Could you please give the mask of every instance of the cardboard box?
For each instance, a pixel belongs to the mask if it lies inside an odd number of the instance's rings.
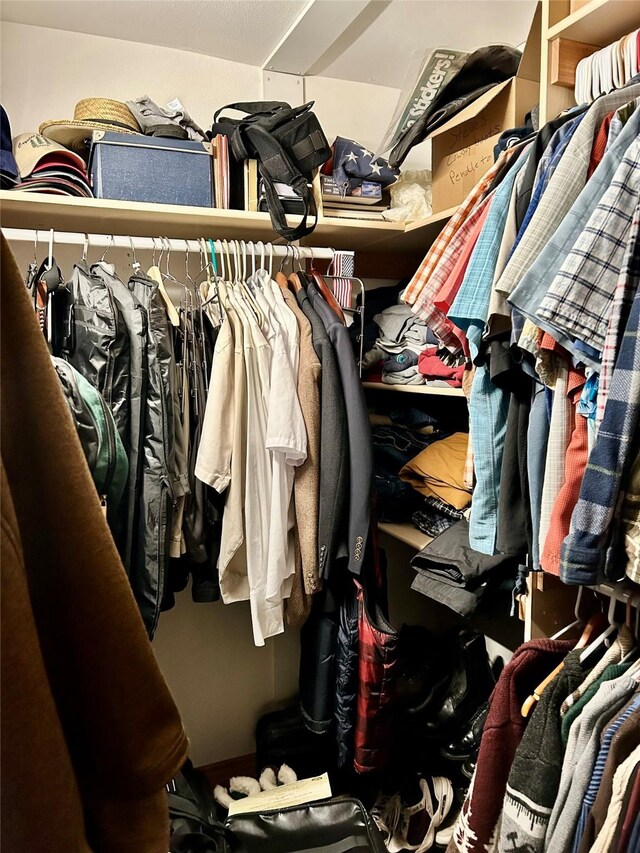
[[[432,156],[432,194],[433,214],[460,204],[472,188],[494,162],[493,147],[504,130],[522,125],[527,112],[539,101],[540,52],[541,34],[541,3],[538,4],[516,76],[495,86],[431,134]]]

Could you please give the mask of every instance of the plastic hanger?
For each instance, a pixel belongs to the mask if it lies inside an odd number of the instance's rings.
[[[608,638],[618,631],[619,626],[614,620],[616,604],[617,604],[616,598],[612,596],[610,602],[607,618],[609,623],[604,632],[595,638],[582,652],[580,656],[580,662],[583,663],[589,658],[591,654],[602,646]]]
[[[550,638],[551,640],[555,640],[559,639],[568,633],[574,628],[578,627],[584,624],[580,616],[579,612],[584,590],[584,588],[581,584],[579,587],[574,610],[575,620],[568,625],[561,629]]]

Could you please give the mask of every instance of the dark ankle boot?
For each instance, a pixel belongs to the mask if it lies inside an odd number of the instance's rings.
[[[428,732],[440,735],[464,725],[481,705],[487,701],[494,687],[494,680],[486,650],[484,635],[464,631],[459,637],[458,660],[446,697],[440,709],[426,725]]]

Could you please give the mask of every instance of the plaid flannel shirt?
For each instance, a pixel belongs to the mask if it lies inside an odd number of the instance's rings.
[[[614,289],[622,264],[634,210],[640,196],[640,138],[636,138],[628,148],[609,185],[552,282],[536,313],[538,318],[570,339],[582,341],[599,352],[603,349]]]
[[[562,546],[561,577],[565,583],[590,585],[598,582],[599,573],[605,562],[610,526],[621,501],[621,485],[634,463],[634,442],[640,422],[640,292],[637,288],[640,277],[640,241],[636,233],[632,238],[633,247],[630,252],[629,273],[636,283],[636,291],[624,332],[611,381],[603,419],[582,481],[579,500],[572,516],[571,529]]]
[[[460,227],[445,249],[436,267],[421,292],[412,309],[421,320],[428,325],[446,347],[452,351],[459,350],[464,340],[464,334],[454,326],[443,311],[435,305],[435,300],[440,290],[454,270],[461,253],[467,253],[467,260],[470,253],[469,248],[471,239],[476,240],[479,233],[479,227],[486,216],[494,194],[490,192],[474,209],[470,215]]]
[[[513,153],[511,149],[506,149],[500,155],[494,164],[489,170],[472,189],[430,247],[418,269],[412,278],[403,295],[403,301],[408,304],[414,304],[430,277],[448,244],[464,222],[489,189],[493,181],[505,162]]]
[[[621,340],[635,293],[637,282],[633,277],[632,272],[633,261],[632,252],[640,234],[640,199],[636,205],[634,213],[624,259],[617,280],[608,320],[607,329],[604,341],[598,387],[596,422],[598,428],[602,420],[607,399],[609,386]]]

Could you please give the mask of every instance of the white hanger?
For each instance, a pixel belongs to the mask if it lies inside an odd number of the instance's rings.
[[[549,639],[557,640],[569,632],[574,628],[578,627],[584,623],[580,616],[579,611],[583,595],[584,588],[581,584],[578,589],[578,593],[576,597],[576,601],[574,610],[575,620],[568,625],[562,628]]]
[[[609,608],[607,616],[609,625],[602,634],[595,638],[592,643],[583,650],[580,656],[580,663],[585,662],[593,652],[603,645],[610,636],[618,630],[619,625],[614,622],[615,610],[617,602],[615,596],[611,596]]]

